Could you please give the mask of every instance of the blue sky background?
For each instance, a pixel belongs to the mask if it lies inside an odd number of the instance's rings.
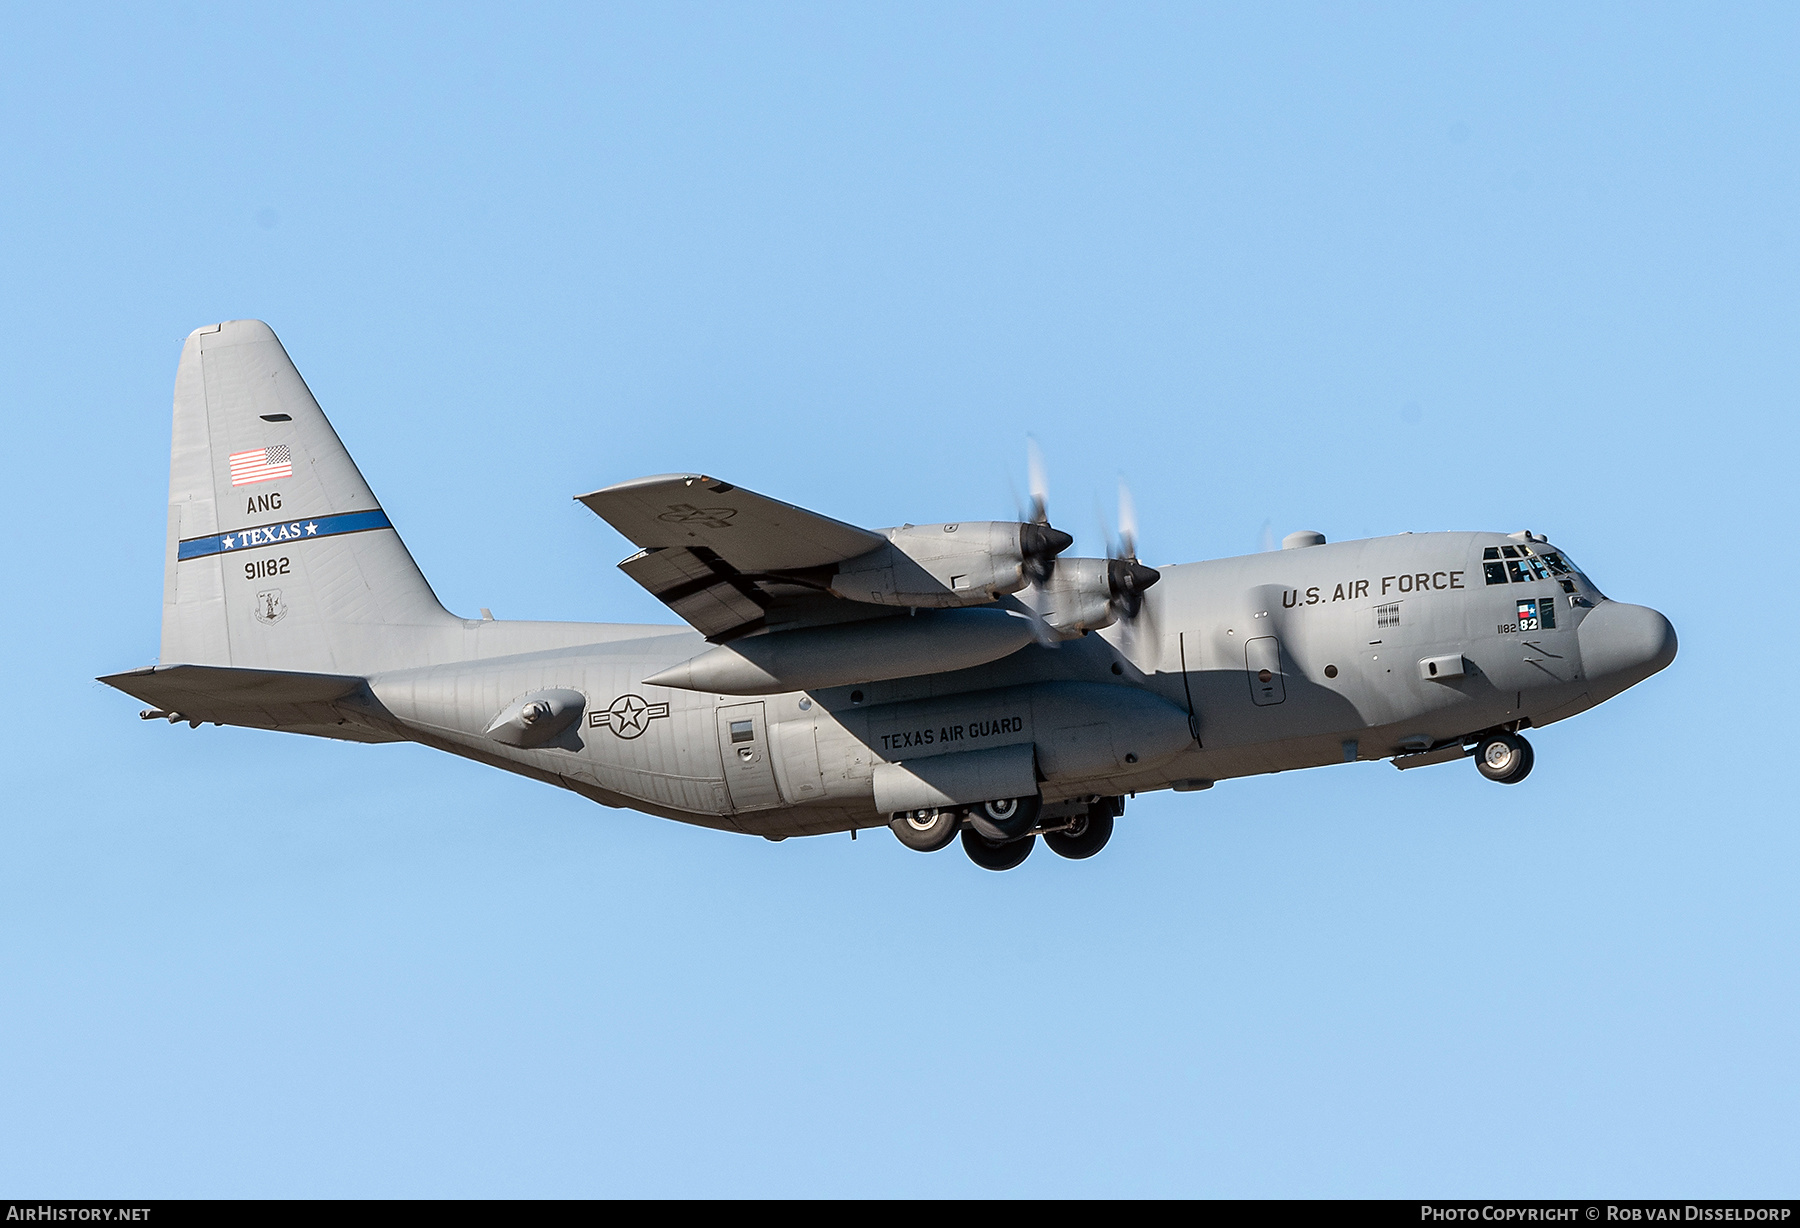
[[[0,684],[0,1195],[1795,1195],[1800,1167],[1800,951],[1792,689],[1799,12],[1784,6],[362,6],[14,7],[0,49],[0,526],[12,660]],[[1601,709],[1540,733],[1531,781],[1501,789],[1461,764],[1402,774],[1375,762],[1137,798],[1104,856],[995,874],[873,834],[766,843],[617,811],[433,752],[138,722],[136,703],[91,679],[155,659],[171,389],[181,338],[196,325],[254,315],[273,324],[447,605],[520,618],[668,621],[613,565],[632,549],[570,496],[639,474],[696,468],[864,525],[1011,515],[1028,430],[1043,440],[1057,518],[1096,547],[1094,504],[1130,477],[1152,563],[1243,553],[1301,526],[1338,538],[1444,528],[1548,531],[1612,595],[1668,612],[1683,641],[1674,667]]]

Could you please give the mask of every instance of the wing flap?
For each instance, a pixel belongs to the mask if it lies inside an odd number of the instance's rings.
[[[886,537],[698,474],[645,477],[581,495],[577,499],[642,549],[619,565],[623,571],[709,639],[718,642],[770,627],[804,625],[893,615],[893,610],[840,599],[828,587],[832,567],[888,544]]]
[[[721,637],[761,621],[771,601],[755,584],[719,560],[711,551],[671,547],[644,551],[621,563],[619,568],[708,638]]]

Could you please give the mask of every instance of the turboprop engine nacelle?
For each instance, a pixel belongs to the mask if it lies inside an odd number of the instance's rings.
[[[962,522],[886,529],[890,544],[840,564],[829,585],[832,592],[847,599],[881,605],[936,608],[985,604],[1026,587],[1031,562],[1050,559],[1073,542],[1070,536],[1044,524],[1012,522]]]
[[[1058,560],[1052,576],[1021,599],[1034,608],[1048,626],[1061,638],[1068,639],[1112,625],[1119,617],[1108,573],[1113,561],[1105,559],[1075,558]]]

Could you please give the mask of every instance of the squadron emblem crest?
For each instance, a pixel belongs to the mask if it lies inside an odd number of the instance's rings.
[[[254,618],[265,625],[272,625],[280,621],[288,611],[282,596],[282,589],[273,589],[258,592],[255,599]]]

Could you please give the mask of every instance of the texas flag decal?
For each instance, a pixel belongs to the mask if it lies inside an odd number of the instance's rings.
[[[265,448],[231,454],[229,460],[232,485],[237,486],[292,476],[291,451],[287,445],[277,445]]]

